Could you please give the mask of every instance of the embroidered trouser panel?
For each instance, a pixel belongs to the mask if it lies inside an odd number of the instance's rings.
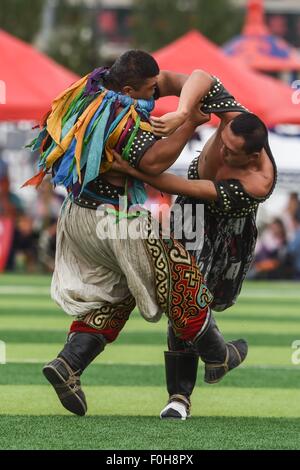
[[[149,228],[150,218],[143,216],[133,220],[125,219],[117,223],[112,214],[103,213],[90,209],[82,208],[68,201],[58,221],[56,262],[51,289],[52,297],[65,312],[75,318],[70,331],[99,332],[110,342],[115,340],[136,304],[142,316],[148,321],[153,322],[159,321],[164,311],[169,319],[176,336],[184,340],[190,340],[206,327],[209,315],[209,304],[213,298],[203,283],[201,274],[193,258],[180,243],[172,239],[163,239]]]

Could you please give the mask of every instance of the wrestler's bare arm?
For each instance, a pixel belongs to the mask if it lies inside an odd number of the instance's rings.
[[[162,75],[162,93],[161,91],[161,83],[158,81],[159,88],[162,96],[173,94],[178,96],[180,93],[180,98],[177,110],[167,114],[159,118],[152,117],[151,122],[152,122],[154,134],[158,136],[168,135],[175,131],[184,121],[189,114],[191,109],[207,94],[210,89],[213,82],[213,76],[202,70],[194,70],[190,76],[183,75],[165,71],[161,72],[161,74],[165,73],[167,75]]]
[[[182,177],[177,176],[170,173],[164,173],[158,176],[154,176],[148,175],[130,166],[128,162],[124,161],[120,155],[114,151],[115,160],[112,166],[113,170],[126,174],[134,178],[139,179],[147,183],[153,187],[165,193],[177,195],[182,195],[209,200],[216,200],[218,196],[214,183],[209,180],[188,180]]]
[[[192,136],[196,128],[210,119],[210,115],[205,114],[194,108],[190,115],[180,127],[170,136],[164,139],[159,140],[151,147],[147,150],[140,162],[139,167],[141,171],[151,175],[158,175],[170,167],[176,160],[182,151],[187,142]]]
[[[146,179],[143,173],[137,171],[134,177],[139,179],[143,178],[146,183],[159,190],[165,193],[176,195],[189,196],[197,199],[216,200],[218,196],[214,183],[209,180],[189,180],[170,173],[164,173],[158,176],[151,176],[147,175]]]
[[[159,93],[160,97],[169,96],[180,96],[181,91],[185,83],[188,79],[190,75],[179,73],[163,70],[158,74],[158,80],[157,84],[159,89]]]
[[[192,136],[197,126],[189,121],[186,121],[183,125],[178,128],[170,137],[159,140],[151,147],[147,150],[140,162],[139,167],[141,171],[151,175],[158,175],[170,167],[176,160],[182,151],[188,141]]]

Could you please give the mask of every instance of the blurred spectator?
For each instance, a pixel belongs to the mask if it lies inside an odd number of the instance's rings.
[[[9,181],[7,165],[2,159],[0,155],[0,216],[15,219],[19,213],[23,211],[23,207],[20,199],[14,194],[10,190],[10,186]]]
[[[6,250],[5,259],[0,260],[0,269],[4,267],[6,271],[11,271],[16,270],[21,271],[32,272],[42,270],[49,272],[53,270],[55,255],[56,227],[56,223],[64,197],[54,192],[50,181],[44,181],[38,190],[35,202],[27,209],[23,205],[20,198],[10,191],[10,185],[7,165],[1,157],[0,152],[0,221],[3,225],[5,220],[5,239],[0,235],[0,253],[3,248]],[[10,233],[8,237],[8,226]]]
[[[296,214],[300,212],[300,203],[298,195],[296,192],[292,192],[294,193],[290,193],[288,203],[286,208],[283,212],[281,216],[286,232],[288,242],[289,241],[291,241],[294,237],[296,229],[296,221],[295,223]]]
[[[24,213],[17,218],[15,232],[14,234],[13,247],[14,258],[13,263],[13,268],[19,271],[33,272],[36,271],[37,243],[38,236],[33,227],[33,221],[31,217]]]
[[[298,279],[300,280],[300,211],[296,212],[295,221],[296,229],[295,234],[293,240],[288,244],[287,251],[291,261],[293,268],[293,278]]]
[[[29,207],[26,219],[22,219],[17,228],[18,233],[22,234],[22,244],[17,240],[17,244],[21,249],[21,256],[17,257],[17,264],[19,268],[22,264],[26,266],[26,270],[40,270],[48,272],[52,272],[54,268],[56,239],[56,223],[64,197],[58,194],[54,191],[50,180],[44,180],[37,192],[37,197],[34,203]]]
[[[64,197],[56,193],[53,189],[52,184],[50,180],[44,180],[37,192],[37,197],[35,203],[30,207],[29,212],[34,221],[34,229],[40,231],[52,225],[53,224],[53,220],[57,220]]]
[[[7,164],[2,159],[0,154],[0,218],[1,226],[5,227],[4,231],[1,235],[0,244],[1,242],[1,269],[5,268],[7,270],[13,270],[15,265],[16,245],[17,244],[16,237],[16,228],[17,218],[23,213],[23,209],[21,201],[17,196],[10,192],[10,188]]]
[[[288,273],[288,265],[286,256],[287,250],[287,238],[284,225],[281,219],[275,218],[270,224],[266,226],[258,240],[256,245],[254,261],[249,276],[250,278],[267,279],[276,279],[290,277],[290,273]]]
[[[42,231],[39,237],[38,244],[38,256],[39,262],[43,270],[47,272],[52,272],[54,269],[55,256],[56,240],[56,228],[57,226],[56,219],[53,219],[48,227],[43,230]]]

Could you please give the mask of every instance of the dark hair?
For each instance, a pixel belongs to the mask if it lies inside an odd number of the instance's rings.
[[[259,117],[254,114],[250,113],[242,113],[236,117],[232,120],[230,126],[232,131],[236,136],[240,136],[244,138],[245,142],[244,147],[246,154],[250,154],[255,152],[259,152],[267,145],[268,141],[268,131],[264,123]]]
[[[154,77],[159,74],[159,67],[155,59],[149,53],[139,50],[129,50],[120,56],[114,63],[111,68],[107,77],[107,81],[111,84],[114,89],[119,91],[123,87],[127,85],[131,86],[137,91],[143,84],[146,79]]]

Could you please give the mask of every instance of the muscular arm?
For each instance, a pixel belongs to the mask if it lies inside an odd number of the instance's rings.
[[[182,151],[186,143],[192,136],[196,127],[210,120],[210,115],[202,113],[198,110],[192,109],[189,118],[185,120],[184,124],[179,127],[172,135],[164,139],[158,141],[146,151],[139,163],[139,169],[144,172],[151,175],[157,175],[161,173],[171,166],[176,160]]]
[[[213,82],[213,77],[209,74],[202,70],[194,70],[190,76],[188,77],[184,75],[176,74],[171,75],[173,72],[164,72],[168,75],[162,75],[161,83],[159,80],[158,84],[160,91],[162,85],[163,96],[171,94],[180,95],[178,107],[176,111],[167,114],[160,118],[152,117],[151,121],[153,126],[154,132],[157,136],[167,135],[171,133],[181,125],[189,114],[191,109],[196,106],[209,91]]]
[[[209,91],[212,85],[214,80],[212,76],[206,72],[202,70],[194,70],[185,83],[182,89],[180,96],[177,112],[182,113],[188,114],[190,109],[202,100],[202,99]]]
[[[161,173],[171,166],[176,160],[182,151],[187,142],[193,135],[196,126],[189,121],[187,121],[169,137],[164,139],[159,140],[151,147],[147,150],[140,162],[139,167],[141,171],[150,175],[157,175]]]
[[[157,85],[158,83],[159,93],[160,97],[169,96],[180,96],[182,88],[189,77],[187,74],[184,74],[163,70],[159,73]]]
[[[212,200],[217,200],[217,192],[214,185],[212,181],[208,180],[188,180],[184,178],[174,175],[170,173],[164,173],[160,175],[155,177],[147,175],[145,180],[145,174],[138,172],[140,174],[134,176],[139,179],[143,178],[145,182],[149,184],[153,187],[163,192],[170,194],[177,195],[188,196],[199,199]]]
[[[214,183],[209,180],[190,180],[168,173],[164,173],[158,176],[154,176],[148,175],[132,167],[122,159],[123,158],[114,151],[115,161],[113,164],[113,169],[129,175],[134,178],[139,179],[147,183],[153,187],[161,191],[169,194],[190,196],[196,198],[210,200],[216,200],[218,196]]]
[[[178,110],[182,110],[188,112],[190,107],[192,107],[202,99],[208,92],[213,82],[213,77],[208,73],[199,69],[200,70],[195,70],[189,75],[164,70],[159,73],[158,80],[158,86],[161,97],[166,96],[180,96]]]

